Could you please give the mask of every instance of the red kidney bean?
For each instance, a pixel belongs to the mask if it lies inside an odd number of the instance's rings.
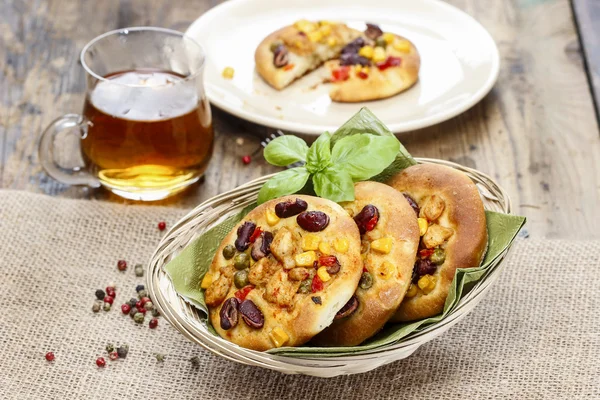
[[[297,222],[300,227],[307,231],[312,232],[318,232],[323,230],[327,227],[329,223],[329,219],[328,215],[320,211],[307,211],[300,213],[297,217]]]
[[[287,201],[278,203],[275,207],[275,211],[276,215],[280,218],[287,218],[298,214],[306,210],[308,206],[307,202],[298,198],[294,201],[289,200]]]
[[[255,223],[248,221],[243,224],[238,228],[237,233],[238,236],[235,242],[235,246],[237,250],[241,252],[246,250],[249,246],[250,242],[250,238],[252,235],[256,227]]]
[[[373,230],[377,223],[379,218],[379,213],[378,209],[373,205],[369,204],[364,206],[360,213],[355,216],[354,220],[358,227],[361,234],[364,234],[369,231]]]
[[[412,197],[405,193],[403,193],[404,196],[408,202],[411,207],[412,207],[416,214],[418,216],[420,212],[420,209],[418,205]]]
[[[338,260],[336,256],[320,256],[318,262],[319,260],[319,265],[327,267],[326,268],[326,269],[329,274],[335,274],[339,272],[341,265]]]
[[[339,319],[347,317],[354,313],[358,307],[359,303],[357,298],[354,294],[350,299],[337,313],[334,318],[335,319]]]
[[[374,40],[376,39],[383,34],[383,32],[378,25],[367,23],[367,28],[365,31],[365,36],[366,36],[370,39]]]
[[[236,326],[238,322],[238,310],[240,302],[237,298],[231,297],[225,301],[220,311],[220,325],[222,329],[227,330],[232,328]]]
[[[262,258],[267,256],[271,253],[270,246],[273,240],[273,233],[266,231],[261,233],[261,235],[254,243],[252,249],[251,255],[254,260],[257,261]]]
[[[287,49],[283,45],[279,45],[274,51],[273,60],[274,66],[278,68],[279,68],[283,67],[287,65],[289,60],[288,53]]]
[[[262,328],[264,324],[264,316],[255,304],[251,300],[245,299],[241,304],[239,308],[242,318],[247,325],[253,328]]]
[[[438,266],[432,263],[430,259],[418,259],[416,262],[414,267],[413,282],[416,282],[421,276],[434,274]]]

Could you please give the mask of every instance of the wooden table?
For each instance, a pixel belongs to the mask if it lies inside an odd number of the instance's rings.
[[[577,238],[600,238],[600,136],[579,39],[568,0],[533,0],[507,1],[451,0],[450,2],[477,18],[490,32],[497,42],[502,58],[500,77],[492,92],[472,109],[453,119],[432,127],[401,135],[400,139],[413,155],[446,159],[474,167],[489,174],[509,191],[518,213],[528,217],[527,231],[534,236]],[[36,150],[41,131],[51,120],[64,113],[81,110],[85,86],[83,71],[78,62],[78,54],[86,42],[105,31],[128,26],[153,25],[184,31],[193,20],[219,2],[208,0],[105,0],[99,1],[63,0],[5,0],[0,3],[0,161],[0,187],[40,192],[56,196],[123,201],[103,191],[62,185],[45,175],[40,166]],[[247,123],[214,109],[217,139],[214,156],[204,181],[184,194],[163,202],[177,206],[190,207],[216,194],[230,189],[251,179],[278,170],[257,156],[248,167],[240,162],[241,157],[258,149],[260,138],[272,130]],[[243,144],[235,143],[241,137]]]

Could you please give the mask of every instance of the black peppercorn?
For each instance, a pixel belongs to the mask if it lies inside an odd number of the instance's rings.
[[[99,289],[95,291],[95,295],[98,300],[103,300],[105,296],[105,292],[101,289]]]

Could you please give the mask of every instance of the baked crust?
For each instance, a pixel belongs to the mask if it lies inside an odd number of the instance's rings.
[[[392,51],[391,55],[402,59],[400,66],[396,66],[390,67],[384,70],[379,70],[376,65],[369,68],[368,78],[362,79],[352,72],[350,78],[344,81],[334,82],[329,94],[332,100],[338,102],[358,102],[376,100],[387,98],[393,96],[402,92],[413,86],[417,82],[420,66],[420,56],[414,44],[401,36],[395,35],[399,40],[403,40],[410,43],[410,51],[406,53]],[[326,64],[329,70],[333,70],[339,68],[339,60],[332,60]]]
[[[391,237],[393,241],[392,250],[386,255],[370,249],[364,254],[364,267],[373,275],[373,285],[367,289],[358,288],[355,292],[359,305],[355,312],[348,317],[336,320],[313,340],[315,344],[323,346],[352,346],[357,345],[376,334],[393,315],[400,304],[411,282],[412,273],[419,241],[419,230],[415,213],[403,195],[389,186],[375,182],[366,181],[355,184],[355,201],[341,204],[351,215],[356,215],[368,204],[374,205],[379,211],[379,219],[374,229],[362,235],[362,241],[371,242],[377,239]],[[383,275],[381,268],[383,262],[388,262],[396,267],[396,273],[390,276]]]
[[[483,204],[476,186],[464,173],[449,167],[433,164],[420,164],[406,169],[390,179],[387,184],[411,197],[421,206],[432,195],[439,196],[445,203],[444,210],[436,222],[440,225],[452,229],[453,233],[445,245],[446,257],[444,263],[439,266],[434,275],[437,279],[436,288],[427,294],[419,293],[411,298],[405,298],[391,321],[411,321],[433,316],[442,312],[450,286],[457,268],[474,268],[479,266],[487,246],[487,231],[485,214]]]
[[[308,341],[331,323],[336,313],[352,296],[358,284],[362,271],[362,264],[360,256],[360,238],[358,229],[352,218],[337,204],[328,200],[310,196],[294,195],[287,196],[264,203],[253,210],[228,234],[217,251],[210,268],[209,272],[216,276],[222,268],[233,270],[233,259],[227,261],[222,253],[224,247],[229,244],[233,244],[237,237],[237,228],[247,221],[251,221],[264,230],[270,231],[275,234],[274,244],[278,237],[277,232],[291,231],[294,238],[289,256],[285,261],[293,260],[293,256],[303,251],[298,238],[308,233],[297,225],[296,216],[281,218],[274,226],[269,226],[266,219],[266,210],[274,210],[275,204],[288,200],[302,199],[308,203],[308,211],[318,210],[327,214],[330,220],[329,224],[323,231],[314,233],[324,241],[332,242],[337,238],[346,238],[349,244],[347,253],[333,253],[338,259],[341,265],[340,271],[324,284],[324,289],[315,293],[301,294],[296,292],[300,282],[291,280],[282,263],[276,260],[272,254],[264,258],[270,266],[265,276],[265,283],[257,284],[245,298],[253,301],[264,316],[264,327],[257,329],[249,327],[240,317],[236,326],[228,330],[222,329],[220,325],[220,311],[225,299],[232,297],[237,290],[231,277],[231,284],[224,299],[217,305],[208,305],[211,323],[220,336],[243,347],[261,351],[276,347],[269,335],[274,328],[279,327],[290,337],[285,346],[298,346]],[[267,288],[268,284],[277,285],[280,277],[283,281],[281,288],[283,294],[288,288],[293,295],[291,306],[283,307],[272,301],[268,301]],[[315,303],[311,298],[318,295],[321,304]]]

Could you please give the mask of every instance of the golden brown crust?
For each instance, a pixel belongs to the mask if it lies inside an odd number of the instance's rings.
[[[353,314],[346,318],[335,320],[330,327],[319,334],[313,341],[316,345],[331,346],[352,346],[357,345],[376,334],[393,315],[400,304],[410,284],[414,264],[419,241],[419,232],[416,215],[402,194],[387,185],[375,182],[360,182],[355,185],[355,201],[341,205],[352,215],[357,215],[366,205],[371,204],[378,208],[380,217],[375,229],[363,235],[362,240],[368,242],[378,239],[390,237],[394,240],[390,254],[382,254],[370,249],[364,256],[364,267],[373,275],[373,285],[367,289],[358,288],[355,294],[358,298],[359,306]],[[378,273],[384,261],[396,266],[396,274],[385,277]]]
[[[342,102],[358,102],[376,100],[387,98],[393,96],[402,92],[413,86],[417,82],[420,66],[420,57],[416,48],[413,43],[402,37],[395,35],[399,40],[404,40],[410,43],[410,51],[407,53],[393,52],[393,56],[401,57],[401,62],[400,66],[390,67],[384,70],[379,70],[375,65],[369,68],[368,78],[362,79],[353,73],[350,74],[350,78],[344,81],[335,82],[330,92],[330,96],[333,101]],[[335,60],[328,63],[328,68],[332,70],[339,67],[339,61]]]
[[[221,253],[227,244],[233,244],[237,236],[237,228],[247,221],[253,221],[264,230],[273,232],[277,241],[277,232],[291,232],[297,238],[308,233],[299,227],[296,222],[296,216],[280,219],[273,227],[267,223],[265,210],[273,210],[277,203],[298,198],[305,200],[308,204],[308,210],[317,210],[325,212],[330,217],[330,223],[323,231],[315,233],[324,241],[330,242],[337,238],[346,238],[350,244],[347,252],[343,254],[334,253],[340,262],[341,268],[325,286],[323,290],[315,293],[296,294],[299,282],[291,282],[287,272],[283,268],[283,261],[277,261],[272,254],[266,257],[271,266],[266,276],[265,283],[257,284],[246,298],[253,301],[264,315],[264,326],[259,329],[250,328],[241,318],[235,327],[226,331],[220,327],[220,310],[223,302],[209,307],[210,320],[219,335],[243,347],[261,351],[276,347],[269,335],[273,328],[279,327],[290,337],[285,346],[297,346],[305,343],[331,323],[336,312],[349,300],[356,288],[362,272],[362,263],[360,257],[360,237],[355,223],[339,205],[328,200],[310,196],[295,195],[287,196],[264,203],[253,210],[241,221],[223,241],[217,252],[209,270],[211,274],[218,274],[222,267],[231,268],[232,260],[226,260]],[[281,278],[281,289],[291,288],[293,296],[292,307],[283,308],[266,299],[278,298],[283,302],[280,291],[268,294],[269,283]],[[296,240],[290,247],[288,260],[302,251],[299,244]],[[232,297],[238,289],[232,283],[224,299]],[[310,297],[319,296],[321,304],[316,304]]]
[[[260,43],[255,52],[255,63],[258,74],[270,85],[276,89],[281,90],[300,76],[293,76],[283,69],[275,67],[273,60],[273,53],[270,49],[271,44],[282,37],[288,35],[297,30],[292,26],[286,26],[270,34]]]
[[[457,268],[474,268],[479,266],[485,252],[487,244],[487,231],[485,214],[483,204],[476,186],[464,173],[449,167],[433,164],[420,164],[406,169],[390,179],[387,184],[393,187],[397,190],[410,196],[421,206],[430,196],[435,195],[444,199],[445,207],[441,215],[438,219],[439,225],[451,228],[454,232],[445,245],[446,258],[444,263],[439,266],[435,274],[438,280],[435,289],[427,294],[420,293],[416,296],[411,298],[406,297],[391,321],[412,321],[436,315],[442,312],[449,288]]]

